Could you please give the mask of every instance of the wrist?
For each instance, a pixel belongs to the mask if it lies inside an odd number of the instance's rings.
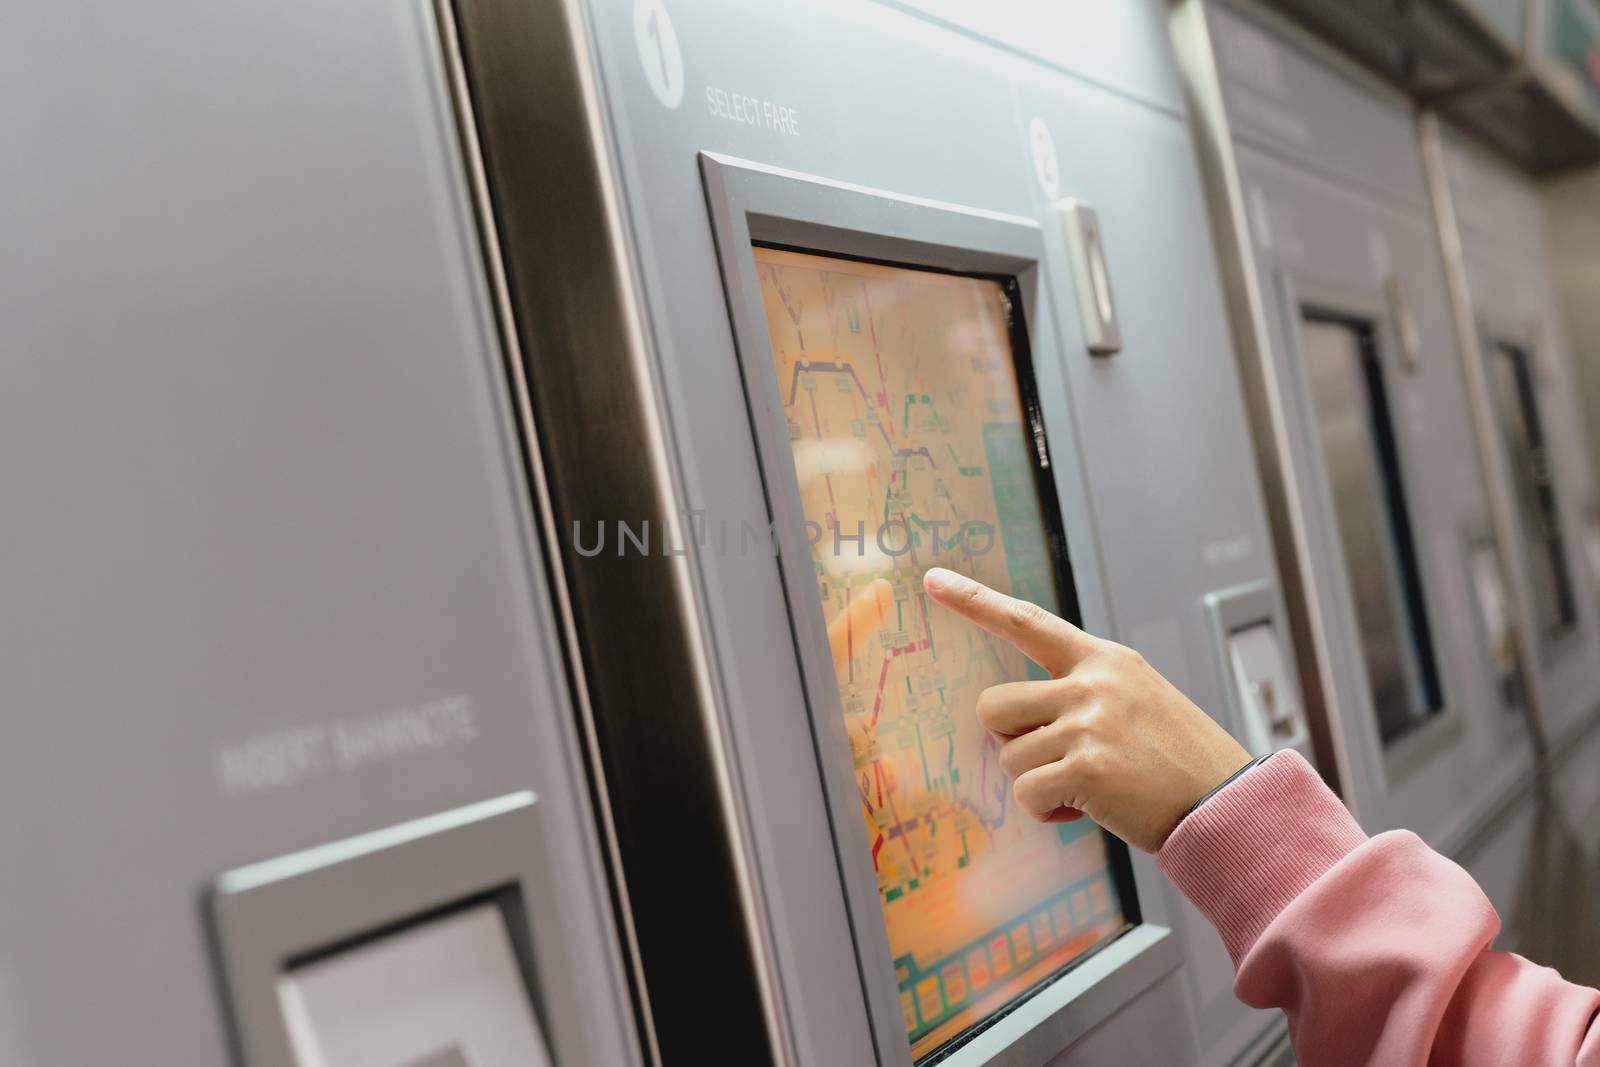
[[[1269,752],[1250,759],[1199,798],[1188,810],[1186,814],[1192,814],[1208,801],[1237,780],[1271,758],[1275,753]]]
[[[1305,760],[1297,752],[1285,751],[1234,779],[1179,823],[1157,855],[1158,866],[1217,929],[1237,965],[1269,923],[1303,890],[1367,839],[1365,833]]]

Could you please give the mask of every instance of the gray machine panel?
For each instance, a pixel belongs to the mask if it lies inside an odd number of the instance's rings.
[[[1294,34],[1278,36],[1272,20],[1217,5],[1211,19],[1219,52],[1248,43],[1249,71],[1276,70],[1285,85],[1317,85],[1317,96],[1286,94],[1277,103],[1307,131],[1304,143],[1274,137],[1230,96],[1229,121],[1243,124],[1237,139],[1238,173],[1264,302],[1269,343],[1282,385],[1280,400],[1294,428],[1293,465],[1306,502],[1312,569],[1328,627],[1336,714],[1346,780],[1345,798],[1371,830],[1407,826],[1447,850],[1463,842],[1480,820],[1509,802],[1531,763],[1523,725],[1505,707],[1492,676],[1480,668],[1488,655],[1466,561],[1464,531],[1483,526],[1487,512],[1452,330],[1436,235],[1430,226],[1420,154],[1404,105],[1308,54]],[[1359,320],[1373,329],[1398,445],[1400,481],[1406,490],[1422,588],[1443,690],[1443,712],[1386,747],[1380,740],[1363,664],[1348,567],[1334,533],[1338,528],[1313,415],[1316,409],[1305,373],[1301,320],[1307,306]],[[1346,176],[1350,168],[1388,167],[1392,191]],[[1249,87],[1242,60],[1219,61],[1221,84]]]
[[[1511,344],[1529,357],[1564,545],[1578,612],[1576,632],[1540,651],[1546,725],[1550,743],[1557,748],[1589,722],[1600,703],[1600,586],[1585,557],[1586,523],[1596,496],[1582,422],[1575,403],[1576,384],[1550,274],[1541,203],[1536,187],[1462,138],[1444,138],[1444,163],[1461,236],[1473,320],[1479,331],[1483,358],[1489,361],[1498,345]],[[1516,554],[1528,619],[1540,618],[1526,571],[1532,546],[1523,543]],[[1509,494],[1516,482],[1509,468],[1500,483]]]
[[[1087,624],[1135,644],[1204,704],[1226,715],[1228,681],[1214,660],[1206,593],[1274,578],[1271,553],[1245,431],[1193,156],[1181,113],[1098,87],[1093,65],[1067,76],[924,18],[883,7],[825,4],[799,20],[775,5],[645,3],[588,7],[619,202],[672,458],[673,475],[691,509],[732,525],[764,526],[768,517],[696,162],[707,151],[877,195],[1035,220],[1044,235],[1034,357],[1053,442],[1064,520]],[[755,885],[797,1063],[856,1062],[872,1041],[822,785],[814,761],[795,758],[813,744],[781,576],[771,557],[730,555],[691,545],[698,615],[714,659],[713,679]],[[1081,345],[1066,238],[1051,222],[1057,199],[1083,199],[1099,211],[1124,336],[1122,353],[1096,364]],[[1232,972],[1218,946],[1209,946],[1211,962],[1188,995],[1200,997],[1219,1059],[1251,1044],[1272,1021],[1241,1009],[1228,993]],[[1147,920],[1181,915],[1158,889],[1140,893]],[[1068,1006],[1058,1044],[1092,1021]],[[854,225],[865,234],[893,229],[893,212]],[[1012,1045],[1008,1054],[1026,1063],[1050,1050]],[[1126,1010],[1105,1023],[1111,1033],[1138,1025]],[[1210,931],[1188,926],[1196,942],[1216,941]]]
[[[1290,29],[1282,18],[1256,5],[1208,4],[1210,31],[1230,127],[1238,140],[1344,184],[1425,211],[1429,202],[1407,104],[1398,93],[1347,65],[1337,70],[1317,59],[1327,53],[1322,45]]]
[[[1171,56],[1164,6],[1145,2],[1093,5],[1070,11],[1070,24],[1062,25],[1063,9],[1053,0],[1008,0],[979,4],[956,0],[878,0],[888,5],[915,11],[923,17],[955,27],[1090,82],[1167,111],[1182,108],[1182,91]]]
[[[149,9],[40,5],[12,11],[0,50],[0,114],[8,131],[0,347],[15,355],[0,372],[0,490],[7,502],[0,654],[10,736],[0,748],[0,834],[8,853],[0,868],[0,1021],[12,1064],[224,1064],[229,1054],[198,898],[211,879],[231,868],[522,789],[538,791],[558,921],[535,962],[564,1000],[551,1025],[557,1053],[610,1064],[638,1059],[542,570],[515,471],[520,470],[428,5],[367,2],[334,6],[293,1],[255,10],[185,2]]]
[[[1117,639],[1130,644],[1240,737],[1247,733],[1238,715],[1239,699],[1215,650],[1215,621],[1206,601],[1211,594],[1258,583],[1275,590],[1277,577],[1242,407],[1225,311],[1215,278],[1216,259],[1189,132],[1175,117],[1078,82],[1039,74],[1020,83],[1021,117],[1038,116],[1061,146],[1094,146],[1092,153],[1063,152],[1061,193],[1096,206],[1123,333],[1123,350],[1108,359],[1091,358],[1070,326],[1066,364],[1075,414],[1083,427],[1085,465]],[[1185,971],[1199,1031],[1197,1047],[1210,1062],[1227,1062],[1274,1022],[1272,1015],[1243,1007],[1232,992],[1233,967],[1213,929],[1176,894],[1171,894],[1187,951]],[[1066,268],[1071,258],[1061,229],[1047,226],[1045,235]],[[1065,308],[1076,308],[1069,273],[1060,285]],[[1042,190],[1034,196],[1040,212],[1049,206]]]

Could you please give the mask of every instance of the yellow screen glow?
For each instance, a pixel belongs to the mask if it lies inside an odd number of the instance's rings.
[[[943,565],[1056,611],[1058,589],[1011,339],[1009,297],[999,281],[759,247],[754,250],[760,290],[848,735],[860,803],[913,1056],[919,1058],[1011,1003],[1077,957],[1124,929],[1124,916],[1108,866],[1105,838],[1091,822],[1042,825],[1018,810],[996,760],[998,747],[974,717],[977,697],[989,685],[1043,675],[1013,648],[926,601],[920,581],[929,566]]]

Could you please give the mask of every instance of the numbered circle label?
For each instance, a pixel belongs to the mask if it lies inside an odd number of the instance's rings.
[[[681,104],[684,90],[684,77],[682,57],[677,36],[662,0],[635,0],[633,21],[637,50],[644,74],[653,92],[663,106],[674,110]]]

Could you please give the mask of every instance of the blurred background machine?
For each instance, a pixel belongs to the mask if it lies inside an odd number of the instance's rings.
[[[189,5],[139,17],[68,3],[26,14],[5,41],[6,186],[0,487],[8,500],[4,666],[13,737],[0,751],[9,864],[0,867],[0,1067],[108,1062],[370,1067],[632,1064],[1287,1064],[1284,1020],[1239,1005],[1221,941],[1141,856],[1088,822],[1046,827],[1022,818],[971,707],[981,688],[1037,669],[925,603],[919,576],[935,563],[966,571],[1137,648],[1254,751],[1300,749],[1372,832],[1405,826],[1472,869],[1507,921],[1503,944],[1593,981],[1597,917],[1587,912],[1600,820],[1600,502],[1593,483],[1596,406],[1594,178],[1600,158],[1600,13],[1581,3],[944,2],[790,5],[659,0],[422,0],[227,16]]]
[[[1597,844],[1578,840],[1598,801],[1590,784],[1600,669],[1596,573],[1585,554],[1594,488],[1559,291],[1552,281],[1545,208],[1534,176],[1594,162],[1595,65],[1598,20],[1576,6],[1420,4],[1412,8],[1240,3],[1190,7],[1175,38],[1212,147],[1204,149],[1214,222],[1234,240],[1227,276],[1246,379],[1259,378],[1265,402],[1254,421],[1259,452],[1270,452],[1284,433],[1318,472],[1298,472],[1273,521],[1306,531],[1305,582],[1286,585],[1333,605],[1329,643],[1352,642],[1329,659],[1368,684],[1378,737],[1360,721],[1360,695],[1333,696],[1344,736],[1343,795],[1368,826],[1406,825],[1470,868],[1507,919],[1502,942],[1575,972],[1594,973],[1592,919],[1569,904]],[[1355,435],[1332,387],[1330,323],[1342,326],[1345,358],[1365,364],[1365,383],[1344,382],[1368,428]],[[1321,573],[1328,553],[1315,542],[1337,528],[1345,573]],[[1439,515],[1425,501],[1455,492],[1459,502]],[[1317,412],[1317,431],[1297,429],[1307,403]],[[1467,730],[1449,739],[1452,707]],[[1518,34],[1502,41],[1493,25],[1515,25]],[[1585,302],[1572,289],[1567,310],[1580,314]],[[1431,609],[1432,586],[1452,601]],[[1361,513],[1383,499],[1387,514]],[[1439,656],[1459,658],[1439,675]],[[1398,718],[1403,707],[1427,722]]]

